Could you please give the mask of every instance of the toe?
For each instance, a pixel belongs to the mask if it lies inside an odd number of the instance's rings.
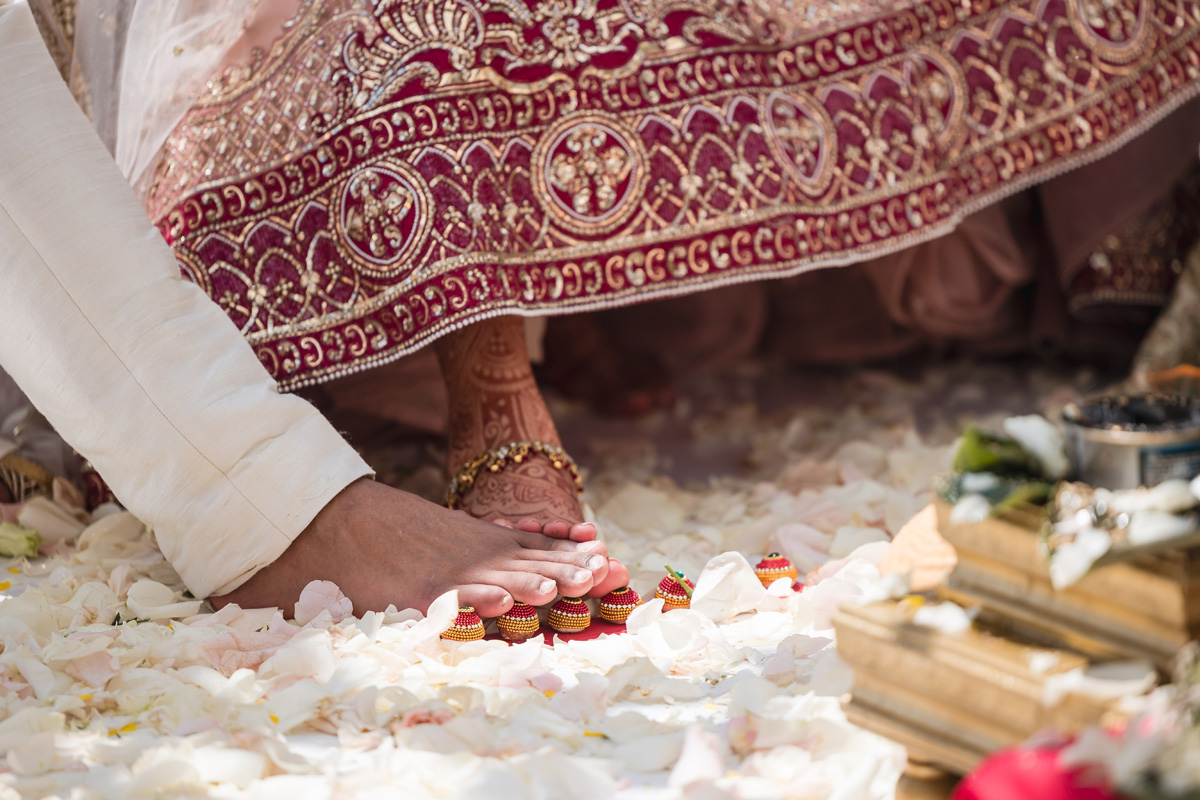
[[[542,523],[534,518],[531,517],[520,520],[515,527],[519,530],[534,533],[541,533],[543,529]]]
[[[521,552],[519,569],[529,569],[532,565],[547,564],[566,566],[587,570],[594,575],[607,574],[608,569],[607,556],[580,549],[572,550],[526,550]]]
[[[589,563],[585,566],[548,560],[528,561],[522,564],[523,569],[537,574],[554,581],[559,592],[565,596],[579,597],[590,591],[599,579],[607,576],[607,559],[595,556],[588,556]]]
[[[558,593],[560,587],[554,578],[531,571],[516,570],[518,571],[496,571],[484,574],[481,578],[498,587],[502,587],[517,601],[535,606],[540,606],[550,603]]]
[[[595,525],[589,522],[574,524],[569,529],[567,538],[576,542],[584,542],[596,540],[598,534]]]
[[[522,530],[517,536],[517,542],[526,550],[537,552],[562,552],[607,554],[607,547],[601,541],[590,541],[578,542],[567,539],[558,539],[544,535],[539,532],[531,532]],[[523,553],[528,557],[530,553]]]
[[[557,539],[567,539],[571,528],[570,524],[560,518],[541,527],[541,532],[545,535]]]
[[[458,587],[459,604],[472,606],[482,618],[493,618],[502,614],[513,606],[513,597],[510,592],[499,586],[478,584],[474,584]]]
[[[550,551],[558,552],[579,553],[585,553],[603,556],[608,556],[607,546],[603,542],[597,541],[578,543],[565,540],[558,540],[550,543],[544,548]]]
[[[602,579],[598,580],[588,594],[593,597],[601,597],[614,590],[628,585],[629,575],[627,568],[616,559],[608,559],[608,572]]]

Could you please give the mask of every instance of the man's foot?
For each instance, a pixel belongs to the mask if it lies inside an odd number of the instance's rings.
[[[331,580],[353,603],[356,615],[390,606],[426,610],[431,602],[446,591],[457,588],[461,604],[474,606],[483,617],[496,617],[512,606],[513,600],[543,606],[559,594],[581,597],[612,581],[610,561],[592,526],[548,525],[544,533],[540,522],[503,526],[480,521],[459,512],[453,512],[404,492],[364,479],[351,484],[326,506],[281,557],[231,593],[211,599],[219,607],[232,602],[245,607],[279,607],[289,614],[302,589],[313,580]]]
[[[453,475],[468,461],[496,447],[513,441],[535,441],[561,446],[559,436],[536,383],[526,350],[523,320],[517,317],[503,317],[476,323],[439,340],[437,350],[450,403],[448,470]],[[595,527],[585,523],[573,480],[565,470],[557,470],[543,455],[533,455],[521,464],[511,464],[499,472],[482,472],[462,499],[462,509],[477,519],[509,521],[529,533],[541,524],[546,535],[595,538]],[[628,579],[627,569],[614,560],[608,575],[590,593],[606,593]]]

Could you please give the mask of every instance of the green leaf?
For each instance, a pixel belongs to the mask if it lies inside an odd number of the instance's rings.
[[[35,557],[38,553],[38,548],[42,541],[36,530],[11,522],[0,523],[0,556],[9,557]]]
[[[1024,504],[1043,505],[1053,497],[1055,488],[1053,484],[1042,482],[1027,482],[1018,484],[1001,499],[993,504],[992,514],[995,514]]]
[[[1034,456],[1023,449],[1016,441],[987,434],[978,427],[973,426],[965,432],[955,457],[953,468],[958,473],[989,472],[999,475],[1042,476],[1042,469],[1040,463]]]

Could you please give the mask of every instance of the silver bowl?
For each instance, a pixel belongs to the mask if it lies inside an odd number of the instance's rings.
[[[1064,409],[1065,445],[1075,478],[1091,485],[1109,489],[1125,489],[1154,485],[1173,478],[1189,480],[1200,474],[1200,400],[1171,395],[1136,395],[1096,398],[1079,404],[1071,403]]]

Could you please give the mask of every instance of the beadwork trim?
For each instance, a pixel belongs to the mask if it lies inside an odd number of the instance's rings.
[[[474,485],[479,473],[483,470],[497,474],[512,464],[521,464],[532,454],[544,455],[556,470],[566,470],[571,477],[578,494],[583,494],[583,483],[576,463],[562,447],[538,441],[513,441],[491,449],[469,461],[453,476],[446,490],[444,501],[446,506],[451,509],[459,508],[463,497]]]

